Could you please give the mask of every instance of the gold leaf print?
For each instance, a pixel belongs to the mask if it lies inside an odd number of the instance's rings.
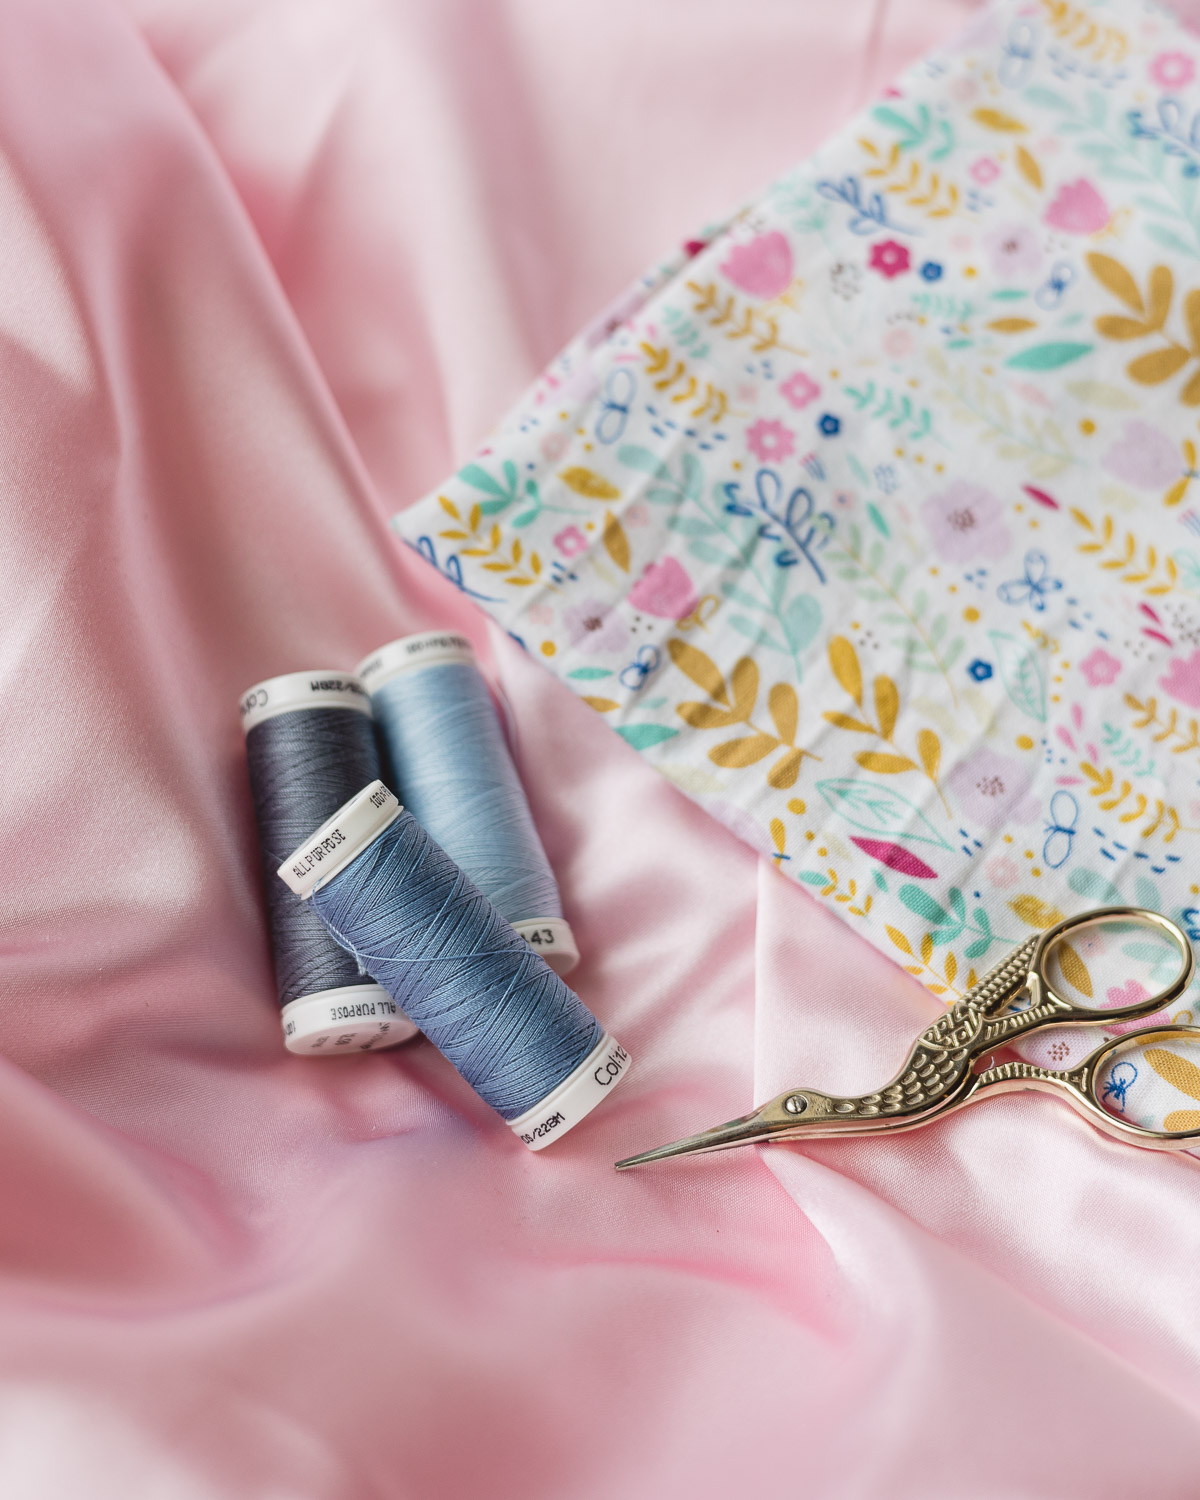
[[[1145,305],[1135,279],[1123,265],[1113,258],[1097,252],[1087,254],[1086,261],[1093,275],[1110,292],[1134,311],[1140,314],[1145,314]]]
[[[1067,941],[1063,940],[1054,945],[1055,954],[1064,976],[1071,985],[1088,998],[1092,998],[1094,993],[1090,973],[1078,952]]]
[[[1200,405],[1200,369],[1188,380],[1181,392],[1180,397],[1182,403],[1189,406]]]
[[[1193,350],[1200,351],[1200,289],[1194,289],[1188,292],[1184,300],[1184,314]]]
[[[1131,378],[1142,384],[1158,384],[1174,376],[1189,360],[1189,351],[1180,347],[1169,347],[1140,356],[1128,365],[1127,371]]]
[[[684,720],[693,727],[699,729],[724,728],[741,721],[736,714],[719,708],[713,705],[695,702],[689,702],[678,705],[677,711]]]
[[[792,748],[781,757],[768,773],[768,784],[779,789],[788,789],[794,785],[798,777],[805,752],[798,748]]]
[[[856,754],[854,758],[863,769],[882,774],[898,774],[909,770],[918,769],[915,762],[901,755],[891,755],[878,752],[863,751]]]
[[[1022,895],[1009,902],[1009,906],[1020,919],[1036,929],[1043,930],[1064,919],[1064,914],[1056,908],[1031,895]]]
[[[991,320],[986,326],[993,331],[1006,334],[1015,334],[1027,331],[1037,326],[1036,321],[1018,317]]]
[[[773,736],[760,733],[721,743],[709,751],[709,756],[716,764],[726,767],[742,767],[754,764],[769,754],[779,743]]]
[[[827,711],[823,716],[827,721],[840,728],[853,732],[872,734],[876,733],[874,727],[862,721],[839,712]]]
[[[944,972],[947,983],[952,985],[959,969],[956,957],[953,952],[949,952],[945,961],[944,968]]]
[[[831,666],[840,685],[862,707],[862,674],[857,654],[852,644],[845,637],[837,636],[830,641],[828,651]]]
[[[1163,1127],[1167,1132],[1184,1131],[1192,1132],[1200,1129],[1200,1112],[1191,1110],[1173,1112],[1164,1118]]]
[[[583,466],[573,466],[561,472],[559,478],[571,489],[586,498],[604,501],[618,499],[621,492],[602,476]]]
[[[1017,146],[1015,155],[1018,168],[1022,175],[1031,186],[1037,190],[1041,190],[1043,183],[1041,170],[1033,156],[1022,146]]]
[[[630,548],[627,536],[620,522],[610,510],[606,512],[603,534],[603,543],[610,557],[623,571],[628,572],[630,565]]]
[[[1173,275],[1166,265],[1157,265],[1151,270],[1148,285],[1149,294],[1148,327],[1155,332],[1162,327],[1169,312],[1173,294]]]
[[[606,698],[590,696],[582,696],[582,701],[599,713],[610,712],[619,706],[617,702]]]
[[[777,683],[771,688],[768,698],[769,711],[780,738],[790,745],[794,740],[798,723],[799,705],[795,690],[788,683]]]
[[[899,950],[907,955],[912,956],[912,948],[906,936],[898,929],[892,926],[885,926],[885,930],[893,943]]]
[[[1143,322],[1121,316],[1108,315],[1096,319],[1096,329],[1102,336],[1115,341],[1125,341],[1144,337],[1149,330]]]
[[[668,649],[674,663],[681,671],[719,703],[729,705],[730,701],[724,679],[716,665],[705,653],[681,640],[673,638],[668,641]]]
[[[786,849],[786,831],[784,823],[778,818],[772,818],[769,827],[772,839],[778,854],[784,854]]]
[[[1181,1092],[1200,1101],[1200,1069],[1188,1059],[1164,1048],[1147,1048],[1144,1054],[1146,1060],[1159,1075]]]
[[[1001,133],[1024,133],[1027,127],[1013,116],[992,108],[982,107],[972,111],[972,118],[986,128]]]
[[[891,739],[899,709],[899,695],[894,682],[883,674],[875,677],[874,688],[875,707],[879,725],[880,736],[887,740]]]
[[[448,498],[444,496],[438,496],[440,506],[450,517],[456,521],[461,521],[461,516],[455,504]]]
[[[731,671],[730,682],[734,703],[734,710],[741,719],[748,719],[753,712],[759,689],[759,674],[757,666],[752,658],[744,657],[739,659]]]
[[[936,783],[940,766],[941,748],[939,737],[932,730],[922,729],[917,736],[917,744],[923,768],[930,780]]]

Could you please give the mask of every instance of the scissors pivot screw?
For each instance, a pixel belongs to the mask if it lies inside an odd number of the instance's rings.
[[[803,1095],[795,1094],[788,1097],[784,1102],[784,1108],[788,1113],[797,1115],[803,1113],[808,1107],[808,1100]]]

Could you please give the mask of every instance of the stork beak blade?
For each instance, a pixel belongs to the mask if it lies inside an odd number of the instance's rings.
[[[616,1162],[616,1169],[621,1170],[671,1158],[710,1152],[767,1140],[778,1132],[765,1122],[760,1110],[702,1132]]]

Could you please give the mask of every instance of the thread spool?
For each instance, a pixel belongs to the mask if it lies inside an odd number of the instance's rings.
[[[380,775],[379,759],[368,695],[360,681],[341,672],[316,671],[283,675],[260,683],[244,693],[240,705],[262,860],[284,1041],[290,1051],[318,1056],[384,1048],[409,1040],[418,1031],[381,986],[365,977],[349,954],[333,940],[310,907],[299,901],[274,878],[279,861],[350,796]]]
[[[536,954],[380,780],[353,797],[278,868],[281,879],[311,905],[333,936],[386,988],[396,1002],[531,1150],[539,1150],[562,1136],[607,1097],[628,1071],[629,1056],[561,979]]]
[[[563,917],[559,893],[494,706],[467,638],[450,632],[426,632],[392,642],[365,659],[356,670],[369,691],[395,785],[407,809],[530,945],[561,974],[569,973],[580,957],[571,929]]]

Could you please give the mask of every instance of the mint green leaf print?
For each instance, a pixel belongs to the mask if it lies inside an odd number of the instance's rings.
[[[679,731],[664,726],[647,723],[617,726],[615,731],[635,749],[641,751],[676,736]]]
[[[628,467],[644,471],[660,479],[670,481],[671,477],[668,467],[650,450],[635,444],[625,444],[618,449],[617,456],[619,462]]]
[[[788,638],[789,645],[794,653],[798,653],[812,641],[820,629],[822,621],[822,609],[819,600],[811,595],[797,595],[780,611],[780,619]]]
[[[899,897],[903,904],[916,915],[927,921],[935,928],[956,925],[956,920],[932,897],[915,885],[908,884],[900,888]]]
[[[609,677],[613,675],[611,670],[595,667],[581,667],[570,671],[566,676],[570,679],[592,681]]]
[[[755,645],[763,644],[786,656],[789,652],[788,647],[773,636],[765,626],[756,623],[744,615],[736,614],[728,617],[728,625]]]
[[[948,850],[952,847],[937,831],[920,810],[901,794],[887,786],[868,785],[855,778],[834,778],[817,782],[817,790],[832,810],[853,826],[871,834],[883,834],[911,842],[926,843]]]
[[[1057,369],[1078,359],[1091,352],[1094,346],[1090,344],[1067,342],[1054,342],[1032,346],[1004,362],[1007,368],[1022,370],[1040,371]]]
[[[878,508],[873,502],[868,502],[866,508],[867,514],[873,526],[886,538],[890,538],[890,529]]]
[[[1085,899],[1093,900],[1100,905],[1124,905],[1124,897],[1117,887],[1108,879],[1095,872],[1082,868],[1077,868],[1070,873],[1068,883],[1072,891]]]
[[[1001,632],[991,630],[989,637],[996,653],[1001,679],[1012,703],[1029,717],[1041,723],[1045,722],[1047,717],[1046,684],[1043,670],[1035,650],[1025,642]]]
[[[469,464],[459,471],[458,477],[473,488],[510,502],[516,497],[517,472],[514,464],[507,460],[504,465],[505,478],[508,482],[508,488],[502,487],[498,481],[479,465],[473,463]]]

